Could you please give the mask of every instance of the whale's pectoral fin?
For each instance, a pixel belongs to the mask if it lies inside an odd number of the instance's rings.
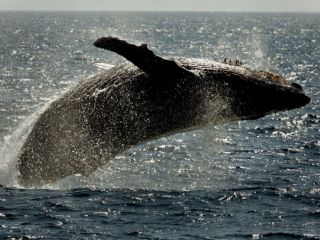
[[[94,45],[99,48],[107,49],[116,53],[124,57],[135,65],[142,70],[148,74],[156,76],[177,77],[184,77],[193,74],[184,68],[177,65],[175,61],[171,60],[164,59],[156,55],[152,51],[148,49],[146,43],[139,46],[132,44],[120,39],[112,37],[102,37],[95,41]]]

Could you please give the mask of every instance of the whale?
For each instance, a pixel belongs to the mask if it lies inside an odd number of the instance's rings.
[[[98,48],[108,50],[120,55],[126,59],[122,64],[113,67],[79,83],[49,105],[38,117],[19,152],[17,166],[19,173],[19,184],[28,187],[41,186],[71,175],[78,174],[87,176],[106,163],[116,155],[136,145],[149,141],[174,134],[198,129],[217,124],[223,124],[234,121],[258,119],[272,113],[302,107],[309,103],[310,99],[299,84],[289,82],[279,75],[265,71],[253,70],[237,62],[225,61],[221,62],[210,60],[183,58],[164,58],[157,55],[148,48],[147,44],[136,45],[115,37],[110,36],[100,38],[93,43]]]

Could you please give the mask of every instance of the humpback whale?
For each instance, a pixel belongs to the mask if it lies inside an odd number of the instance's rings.
[[[309,97],[305,95],[301,86],[295,83],[289,83],[282,77],[269,72],[252,70],[242,65],[208,60],[187,59],[183,58],[166,59],[157,55],[144,44],[138,46],[114,37],[102,37],[94,43],[96,47],[112,51],[122,56],[128,60],[124,64],[110,69],[78,84],[52,103],[38,118],[20,151],[17,167],[20,173],[19,183],[24,186],[36,186],[46,184],[70,175],[78,174],[88,175],[104,164],[117,154],[135,145],[151,140],[177,133],[202,128],[211,124],[220,124],[233,121],[259,118],[271,113],[292,109],[304,106],[310,102]]]

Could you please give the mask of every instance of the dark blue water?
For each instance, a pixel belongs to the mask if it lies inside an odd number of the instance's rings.
[[[320,239],[320,132],[319,128],[320,112],[320,14],[178,13],[28,13],[0,12],[0,19],[0,239]],[[101,62],[115,64],[123,62],[122,58],[112,53],[94,48],[92,44],[97,38],[106,35],[114,35],[135,43],[148,43],[149,47],[161,56],[177,56],[216,59],[241,59],[244,64],[252,68],[270,70],[302,85],[313,101],[304,108],[276,114],[257,120],[214,126],[198,131],[180,134],[138,146],[118,156],[103,167],[87,177],[76,175],[37,189],[22,189],[17,183],[16,157],[32,124],[51,101],[81,80],[100,71],[91,65]]]

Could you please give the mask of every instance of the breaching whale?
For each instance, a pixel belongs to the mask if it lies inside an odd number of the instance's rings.
[[[143,142],[180,132],[201,128],[210,124],[219,124],[233,121],[259,118],[271,113],[301,107],[309,103],[310,99],[304,93],[301,86],[295,83],[290,84],[280,76],[264,71],[256,71],[242,66],[206,60],[186,59],[180,58],[170,60],[162,58],[156,55],[144,44],[137,46],[120,39],[111,37],[104,37],[99,39],[93,44],[97,47],[112,51],[126,58],[129,62],[106,71],[87,80],[81,82],[55,101],[43,112],[35,123],[20,152],[17,167],[20,173],[19,184],[26,186],[36,186],[45,184],[76,173],[87,175],[106,163],[111,158],[117,154],[133,146]]]

